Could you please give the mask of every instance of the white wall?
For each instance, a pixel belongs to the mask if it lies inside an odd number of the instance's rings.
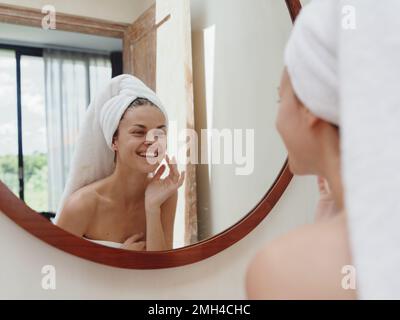
[[[251,233],[238,243],[217,255],[198,263],[177,268],[160,270],[126,270],[104,266],[67,254],[40,241],[17,226],[5,216],[0,213],[0,233],[2,237],[0,244],[0,298],[68,299],[72,298],[113,299],[245,299],[244,282],[245,270],[254,253],[271,239],[297,226],[311,221],[317,197],[316,183],[314,178],[295,178],[277,205],[266,219]],[[60,11],[131,23],[150,2],[146,1],[70,1],[52,0]],[[41,288],[41,268],[45,265],[55,265],[57,274],[57,289],[53,291],[46,291]],[[39,7],[50,1],[2,1],[14,4]],[[243,194],[243,199],[253,195]]]
[[[197,165],[197,175],[199,238],[204,239],[221,232],[238,221],[257,204],[274,181],[286,158],[286,149],[275,128],[275,122],[277,111],[278,89],[283,68],[283,51],[292,27],[292,23],[285,2],[273,0],[251,0],[251,2],[240,0],[191,0],[193,56],[195,117],[197,133],[203,128],[220,130],[229,129],[242,129],[241,138],[245,141],[248,129],[254,130],[254,150],[247,149],[248,145],[244,149],[248,163],[246,167],[251,169],[248,174],[238,175],[236,170],[244,165],[231,164],[211,164],[210,153],[207,165]],[[242,144],[234,142],[235,148]],[[208,77],[209,72],[214,76]]]
[[[292,182],[281,200],[266,219],[249,235],[237,243],[219,254],[198,263],[177,268],[158,270],[127,270],[104,266],[67,254],[40,241],[21,229],[5,216],[0,213],[0,233],[2,237],[0,244],[0,299],[165,299],[245,299],[244,277],[247,265],[258,249],[271,239],[301,224],[311,221],[316,199],[315,178],[298,178]],[[41,268],[45,265],[54,265],[56,269],[56,290],[48,291],[41,288]]]

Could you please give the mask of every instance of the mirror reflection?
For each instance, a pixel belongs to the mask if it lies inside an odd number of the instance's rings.
[[[124,41],[120,38],[25,26],[11,23],[0,23],[0,98],[2,102],[0,117],[0,179],[29,206],[60,227],[80,237],[108,246],[130,250],[150,251],[167,250],[190,245],[214,236],[236,224],[259,203],[276,178],[286,158],[286,152],[275,128],[279,81],[283,63],[283,50],[291,28],[291,21],[284,1],[253,0],[251,4],[243,0],[164,0],[152,2],[146,9],[142,5],[126,26]],[[146,32],[141,32],[143,26],[150,26]]]

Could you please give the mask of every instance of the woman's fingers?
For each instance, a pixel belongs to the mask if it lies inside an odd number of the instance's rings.
[[[143,250],[144,249],[146,245],[146,241],[141,241],[137,243],[137,247],[141,250]]]
[[[173,156],[173,161],[171,167],[172,165],[172,169],[177,180],[179,178],[180,174],[178,170],[176,158],[174,157]]]
[[[174,155],[172,159],[171,160],[168,156],[166,157],[168,165],[170,169],[170,175],[172,179],[176,184],[179,180],[180,175],[177,166],[177,164],[175,156]]]
[[[319,191],[321,194],[326,194],[327,192],[325,179],[323,177],[319,176],[318,177],[318,181],[317,179]]]
[[[125,249],[129,250],[140,251],[144,250],[146,247],[146,242],[144,241],[139,241],[141,242],[136,242],[125,247]]]
[[[153,176],[152,180],[156,180],[160,179],[160,178],[164,172],[165,170],[165,165],[161,165],[154,176]]]
[[[169,174],[167,178],[166,178],[164,182],[177,189],[178,188],[182,185],[185,177],[185,171],[182,171],[182,173],[179,173],[177,166],[176,159],[173,155],[172,159],[169,158],[168,154],[166,154],[166,161],[170,170],[169,169]],[[157,172],[153,179],[159,179],[164,171],[165,170],[165,166],[163,164],[162,172],[158,171]]]
[[[137,234],[135,234],[127,239],[124,243],[124,244],[129,245],[143,238],[144,234],[142,231],[141,233]]]
[[[173,175],[172,169],[171,168],[170,159],[167,153],[166,156],[166,162],[168,166],[169,170],[168,178],[169,177],[170,179]]]
[[[176,161],[175,157],[173,156],[171,160],[168,156],[166,157],[168,165],[170,169],[170,175],[171,173],[174,177],[175,176],[179,175],[177,168]]]

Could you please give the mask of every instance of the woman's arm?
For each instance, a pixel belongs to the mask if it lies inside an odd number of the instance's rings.
[[[173,230],[178,196],[177,191],[183,183],[185,175],[185,172],[179,173],[175,160],[171,162],[167,155],[166,157],[167,163],[170,169],[169,175],[165,179],[160,179],[166,167],[163,165],[159,168],[147,187],[145,195],[146,225],[146,249],[149,251],[167,250],[172,249],[173,244]]]
[[[160,208],[150,208],[146,210],[146,215],[147,241],[146,246],[147,250],[151,251],[160,250],[169,250],[173,249],[173,239],[174,223],[175,219],[178,195],[177,190],[169,199],[162,204]]]
[[[178,192],[176,191],[161,207],[161,219],[165,237],[166,244],[168,249],[169,250],[173,249],[174,224],[175,220],[177,204],[178,196]]]
[[[167,244],[166,244],[164,232],[161,221],[161,207],[156,207],[152,208],[146,208],[146,251],[160,251],[167,250]]]

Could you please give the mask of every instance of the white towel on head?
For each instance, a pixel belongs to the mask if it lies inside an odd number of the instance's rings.
[[[66,200],[72,193],[85,186],[108,176],[114,171],[114,152],[112,148],[112,139],[114,134],[117,129],[122,116],[130,104],[138,98],[146,98],[158,107],[164,114],[168,127],[168,116],[161,102],[154,92],[149,88],[139,79],[131,75],[123,74],[112,79],[107,85],[94,99],[90,104],[87,111],[81,128],[79,134],[73,157],[67,182],[55,220],[57,221],[58,215]]]
[[[314,114],[322,119],[337,125],[339,121],[338,69],[337,64],[337,53],[338,49],[337,42],[338,35],[337,12],[337,1],[315,0],[302,9],[296,21],[285,50],[284,61],[290,77],[292,85],[297,96],[304,105]]]
[[[339,125],[341,129],[342,172],[348,218],[348,226],[353,263],[356,267],[357,291],[358,297],[362,299],[400,299],[400,198],[398,194],[400,190],[400,96],[399,92],[400,78],[400,21],[396,15],[400,10],[400,0],[377,1],[373,0],[314,0],[300,13],[285,53],[285,61],[296,93],[301,101],[316,115],[328,121]],[[348,29],[342,23],[352,12],[355,19],[355,29]]]
[[[355,13],[356,29],[352,30],[342,29],[340,44],[341,104],[343,173],[348,213],[348,220],[353,257],[357,274],[359,297],[363,299],[400,299],[400,122],[400,20],[398,16],[400,9],[400,0],[377,1],[373,0],[352,1],[342,0],[341,5],[351,5]]]

